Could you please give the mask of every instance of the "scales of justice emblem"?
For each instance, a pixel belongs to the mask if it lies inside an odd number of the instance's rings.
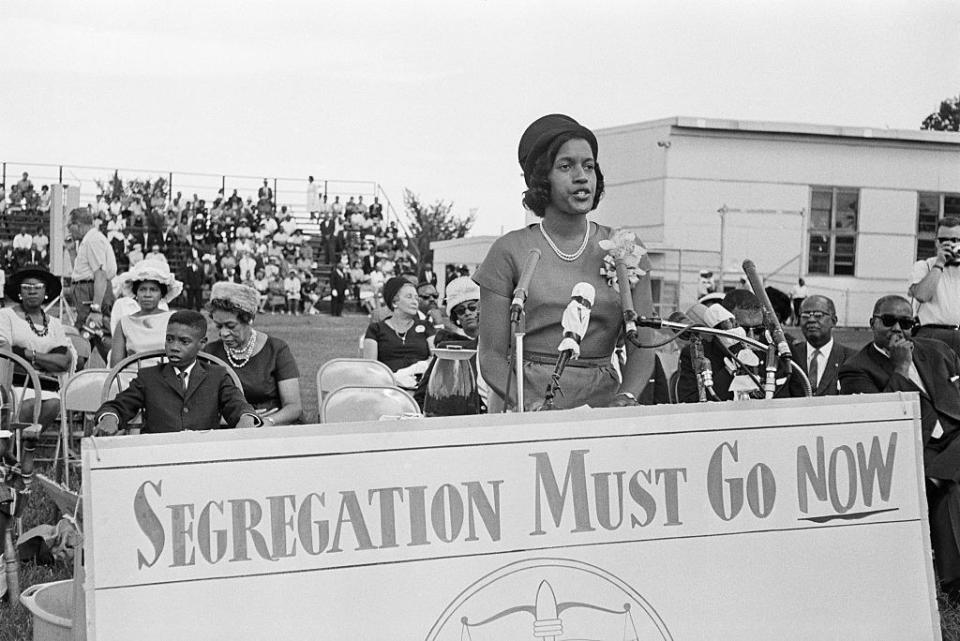
[[[672,641],[672,637],[664,622],[648,601],[633,588],[617,577],[594,565],[571,559],[529,559],[504,566],[481,578],[462,592],[445,610],[426,637],[426,641],[478,641],[507,639],[541,641]]]

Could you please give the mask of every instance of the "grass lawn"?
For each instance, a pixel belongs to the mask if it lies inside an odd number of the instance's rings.
[[[301,374],[301,390],[308,421],[315,422],[317,414],[316,372],[323,363],[333,358],[357,356],[359,340],[369,322],[366,315],[354,313],[338,318],[327,315],[312,316],[260,315],[254,323],[257,328],[288,343],[297,361]],[[32,638],[32,616],[23,608],[12,609],[6,602],[0,604],[0,641],[18,641]],[[40,523],[55,523],[59,517],[54,506],[38,488],[28,504],[24,517],[24,527],[28,528]],[[70,578],[72,568],[61,566],[50,568],[24,564],[21,568],[21,590],[33,584]],[[960,641],[960,605],[948,602],[941,594],[939,601],[944,640]],[[872,339],[870,330],[852,330],[840,330],[834,333],[836,340],[858,350]],[[799,336],[797,328],[789,327],[785,330]]]
[[[302,401],[308,423],[316,422],[318,413],[316,374],[321,365],[332,358],[358,357],[359,338],[365,331],[369,321],[366,314],[346,313],[343,317],[335,317],[325,314],[309,316],[304,315],[296,316],[277,314],[259,314],[254,322],[254,326],[270,335],[283,340],[288,344],[297,362],[300,374]],[[215,339],[215,334],[211,329],[211,337]]]

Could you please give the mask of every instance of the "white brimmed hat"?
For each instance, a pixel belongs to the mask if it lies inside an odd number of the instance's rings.
[[[446,285],[446,309],[448,316],[453,308],[462,303],[467,301],[480,299],[480,288],[470,277],[458,277]]]
[[[165,261],[154,259],[146,259],[139,262],[128,271],[115,277],[112,284],[115,293],[130,297],[134,297],[133,283],[140,281],[154,281],[167,287],[167,292],[161,299],[168,303],[180,295],[183,289],[183,283],[175,278],[170,271],[169,266]]]

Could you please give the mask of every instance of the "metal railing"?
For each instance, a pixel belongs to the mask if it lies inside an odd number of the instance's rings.
[[[78,187],[81,205],[96,204],[96,198],[101,192],[96,182],[109,183],[115,174],[125,182],[134,179],[154,181],[160,177],[167,182],[167,198],[168,205],[180,192],[184,202],[192,200],[194,194],[209,205],[217,198],[219,190],[223,190],[224,198],[229,198],[235,189],[245,203],[249,197],[256,206],[257,192],[265,180],[272,191],[277,211],[284,205],[296,219],[308,220],[309,214],[307,210],[307,177],[297,178],[273,176],[257,176],[173,171],[152,169],[123,168],[2,161],[0,165],[0,183],[4,184],[7,193],[26,171],[36,191],[44,185],[61,184]],[[356,200],[362,197],[364,206],[369,207],[378,196],[387,222],[394,220],[406,235],[408,229],[377,181],[314,177],[321,198],[327,195],[330,204],[338,195],[345,206],[351,196]]]

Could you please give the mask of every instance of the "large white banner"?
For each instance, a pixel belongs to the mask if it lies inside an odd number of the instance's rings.
[[[864,397],[580,411],[109,438],[83,444],[83,478],[88,638],[100,640],[237,639],[423,640],[546,639],[939,639],[921,468],[919,406],[913,394]]]

